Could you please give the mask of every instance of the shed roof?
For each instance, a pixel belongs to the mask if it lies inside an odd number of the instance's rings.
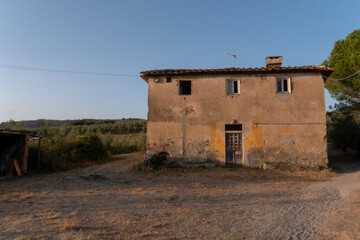
[[[21,135],[26,136],[35,136],[35,134],[33,132],[20,130],[12,130],[4,129],[0,129],[0,136],[17,136]]]
[[[232,75],[236,74],[257,73],[283,73],[316,72],[320,72],[323,76],[328,77],[332,73],[333,69],[325,66],[311,65],[306,66],[292,67],[278,67],[268,68],[264,67],[258,68],[233,68],[235,67],[230,68],[210,69],[165,69],[153,70],[145,71],[141,72],[141,76],[146,82],[150,77],[171,76],[197,75],[217,75],[221,74]]]

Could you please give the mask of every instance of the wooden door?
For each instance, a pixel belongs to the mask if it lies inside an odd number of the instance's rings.
[[[241,164],[242,164],[242,138],[241,133],[225,133],[226,143],[226,165]]]

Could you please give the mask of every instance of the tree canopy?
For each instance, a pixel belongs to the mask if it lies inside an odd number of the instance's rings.
[[[360,29],[354,31],[348,35],[345,39],[339,40],[335,42],[334,47],[328,59],[323,62],[323,65],[334,68],[334,71],[326,82],[325,86],[329,91],[331,95],[339,101],[352,102],[360,102],[360,73],[355,75],[348,79],[340,81],[334,81],[329,79],[338,79],[345,78],[351,75],[360,70]]]
[[[334,71],[326,82],[325,86],[329,91],[333,97],[337,99],[339,103],[335,105],[335,109],[331,112],[327,113],[327,118],[329,138],[337,146],[344,150],[350,148],[354,150],[360,155],[360,71],[360,29],[354,31],[348,35],[345,39],[336,41],[333,49],[329,57],[323,64],[330,67],[334,68]],[[330,80],[332,79],[345,79],[343,80]]]

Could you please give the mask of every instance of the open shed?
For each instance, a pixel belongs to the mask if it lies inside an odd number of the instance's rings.
[[[12,176],[16,170],[17,175],[21,175],[21,173],[27,172],[28,161],[29,145],[29,140],[36,138],[36,137],[33,133],[28,131],[6,130],[0,130],[0,177],[5,175]]]

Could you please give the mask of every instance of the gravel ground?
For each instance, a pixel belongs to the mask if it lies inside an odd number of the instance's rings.
[[[346,172],[338,175],[327,171],[266,171],[240,168],[230,169],[225,168],[207,169],[167,170],[153,172],[142,172],[130,171],[131,167],[141,159],[141,154],[124,155],[118,160],[110,163],[59,173],[0,180],[0,239],[190,239],[355,239],[357,232],[345,223],[356,224],[359,214],[349,214],[359,212],[360,186],[360,176],[357,170],[359,166],[349,159],[344,162],[335,161],[334,165]],[[334,160],[345,159],[345,155],[331,149]]]

